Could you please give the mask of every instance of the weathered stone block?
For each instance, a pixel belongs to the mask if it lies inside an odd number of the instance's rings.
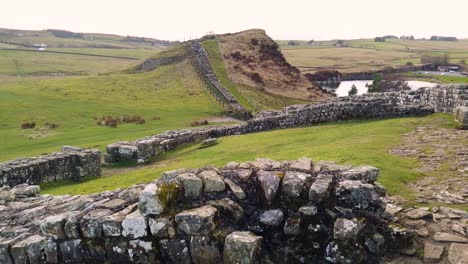
[[[247,232],[233,232],[226,237],[223,255],[225,264],[251,264],[258,263],[258,256],[262,240],[262,237],[254,235],[253,233]]]
[[[295,172],[287,171],[283,179],[282,186],[282,191],[286,196],[287,198],[294,199],[301,197],[303,191],[305,190],[306,186],[306,182],[312,178],[313,177],[309,174],[299,172]]]
[[[147,222],[144,216],[143,217],[139,210],[137,210],[132,213],[126,216],[122,223],[122,235],[126,237],[129,237],[133,239],[144,237],[147,235]]]
[[[263,195],[267,203],[270,204],[272,203],[276,196],[280,182],[280,178],[273,173],[272,172],[264,171],[259,171],[257,175],[258,175],[258,180],[263,193]]]
[[[13,259],[16,264],[28,263],[33,264],[44,263],[45,257],[43,250],[45,247],[46,238],[37,235],[33,235],[17,243],[11,247],[11,252]]]
[[[328,199],[330,192],[333,180],[333,175],[327,174],[319,174],[316,179],[315,181],[310,188],[309,193],[309,200],[316,203],[320,203]]]
[[[241,200],[246,198],[246,194],[242,189],[241,187],[236,184],[231,180],[227,178],[225,178],[224,181],[229,187],[236,197]]]
[[[158,219],[149,218],[149,225],[151,233],[154,237],[161,238],[167,238],[175,236],[175,232],[172,219],[166,218],[156,218]]]
[[[177,198],[179,194],[179,185],[174,180],[169,182],[160,182],[157,184],[154,183],[148,184],[140,194],[138,206],[140,211],[143,216],[154,215],[160,215],[164,210],[168,203]]]
[[[379,172],[379,170],[375,167],[367,165],[363,165],[361,166],[355,167],[345,171],[341,172],[341,177],[345,180],[358,180],[369,183],[374,183],[377,179]]]
[[[275,209],[273,210],[268,210],[262,213],[259,218],[259,221],[263,224],[270,227],[274,227],[278,226],[283,222],[284,216],[283,212],[281,210]]]
[[[66,237],[64,229],[65,227],[65,222],[68,216],[68,213],[61,213],[63,214],[53,215],[46,218],[41,222],[40,227],[41,233],[45,236],[49,238],[58,239],[65,239]]]
[[[468,106],[460,106],[455,109],[455,118],[456,120],[459,124],[460,128],[465,130],[468,129]]]
[[[210,170],[206,170],[208,171],[204,171],[197,175],[203,180],[204,190],[206,192],[220,192],[225,190],[225,184],[223,179],[216,171]]]
[[[59,244],[60,250],[62,254],[62,261],[65,263],[78,263],[90,258],[90,254],[86,246],[83,242],[83,241],[79,239],[74,239],[76,240],[70,240],[63,242]]]
[[[103,233],[102,232],[102,218],[104,217],[112,214],[112,211],[111,211],[107,209],[97,209],[99,210],[95,210],[88,213],[83,216],[80,222],[80,226],[83,236],[89,238],[102,237]]]
[[[184,189],[184,193],[185,197],[192,198],[196,198],[200,196],[202,192],[203,187],[203,183],[202,179],[201,179],[194,174],[190,173],[186,173],[179,175],[175,178],[181,182]]]
[[[183,211],[175,216],[175,220],[180,230],[189,235],[197,235],[201,234],[206,235],[210,234],[214,230],[215,226],[214,219],[217,213],[217,209],[209,205],[198,208],[184,211]]]

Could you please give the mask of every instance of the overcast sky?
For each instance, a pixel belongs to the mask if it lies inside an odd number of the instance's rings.
[[[468,0],[334,0],[223,0],[48,0],[1,0],[2,12],[0,16],[0,27],[23,29],[45,29],[49,28],[64,29],[79,32],[111,33],[123,35],[133,35],[175,40],[204,35],[208,31],[219,33],[235,32],[252,28],[264,28],[273,39],[315,39],[358,38],[389,34],[400,35],[414,35],[418,37],[429,37],[433,35],[445,35],[468,39]]]

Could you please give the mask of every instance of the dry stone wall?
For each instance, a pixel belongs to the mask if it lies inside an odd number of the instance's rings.
[[[241,105],[233,94],[225,87],[221,83],[215,74],[212,68],[205,50],[202,44],[197,40],[187,42],[186,47],[187,53],[191,61],[193,66],[200,78],[204,83],[207,87],[209,92],[214,96],[217,101],[219,101],[228,112],[241,118],[250,118],[251,114],[245,107]]]
[[[29,158],[22,158],[11,161],[0,163],[0,186],[7,186],[12,187],[21,184],[26,184],[35,185],[48,182],[52,182],[67,179],[79,180],[81,177],[90,176],[96,176],[100,175],[101,167],[101,155],[100,151],[93,149],[83,149],[67,146],[63,146],[61,152],[51,153],[53,154]]]
[[[392,217],[385,212],[385,190],[375,183],[379,170],[371,166],[354,167],[326,162],[314,162],[307,157],[292,161],[278,161],[263,159],[241,163],[231,162],[221,169],[213,167],[165,172],[156,181],[123,189],[90,195],[72,196],[38,195],[38,186],[23,186],[0,189],[0,197],[5,205],[0,205],[0,263],[189,263],[200,264],[241,263],[378,263],[382,257],[412,243],[413,235],[404,229],[388,227]]]
[[[113,163],[126,160],[144,162],[155,156],[184,144],[192,143],[215,137],[244,134],[275,129],[281,129],[333,121],[359,119],[413,116],[421,116],[436,112],[453,113],[457,107],[468,105],[468,86],[444,86],[432,88],[421,88],[415,91],[407,91],[383,93],[371,93],[360,96],[336,98],[326,103],[287,106],[281,110],[259,112],[254,118],[242,124],[236,125],[211,127],[194,129],[176,130],[171,131],[130,142],[120,142],[108,145],[105,157],[106,162]]]

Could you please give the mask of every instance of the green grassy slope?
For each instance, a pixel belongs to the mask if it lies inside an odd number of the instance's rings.
[[[280,96],[261,91],[257,89],[240,85],[236,85],[231,82],[226,71],[221,53],[218,48],[218,44],[216,40],[207,40],[203,42],[203,44],[206,50],[212,67],[216,75],[222,84],[231,91],[231,92],[244,107],[251,111],[255,112],[268,109],[278,109],[288,105],[306,103],[306,101]]]
[[[141,74],[86,77],[71,77],[58,79],[37,81],[26,78],[11,79],[0,84],[0,161],[11,159],[21,156],[30,156],[58,150],[64,144],[104,149],[106,144],[120,140],[130,140],[171,129],[187,127],[191,121],[218,115],[222,112],[221,107],[208,93],[199,81],[189,63],[185,61],[178,64],[161,67],[154,71]],[[125,114],[141,115],[146,119],[146,123],[142,125],[130,124],[122,125],[117,128],[99,127],[93,118],[105,115],[120,116]],[[20,129],[20,123],[34,121],[41,126],[48,121],[59,125],[58,129],[43,131]],[[154,115],[160,116],[162,120],[151,120]]]
[[[378,167],[381,171],[379,182],[383,184],[391,194],[398,194],[411,199],[412,192],[405,184],[417,179],[424,174],[414,172],[416,159],[399,157],[388,153],[389,149],[401,143],[402,135],[412,130],[418,125],[429,124],[442,127],[448,127],[453,126],[451,116],[442,114],[436,114],[422,118],[406,118],[341,122],[309,127],[281,130],[221,138],[221,144],[200,150],[197,145],[182,148],[165,154],[157,159],[155,164],[150,166],[132,170],[113,169],[104,171],[104,176],[97,178],[90,178],[80,183],[61,182],[42,186],[44,193],[59,194],[75,194],[90,193],[119,188],[142,182],[147,182],[159,177],[161,172],[179,168],[195,168],[210,165],[222,166],[230,161],[246,161],[261,157],[267,157],[280,160],[289,159],[295,159],[303,156],[312,157],[315,161],[322,160],[332,160],[338,163],[355,165],[368,164]]]

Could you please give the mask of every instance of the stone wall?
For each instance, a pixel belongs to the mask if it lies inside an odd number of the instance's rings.
[[[258,159],[252,162],[229,163],[223,168],[210,167],[199,169],[170,171],[162,174],[160,179],[145,185],[137,185],[130,188],[90,195],[72,196],[38,195],[38,186],[22,186],[12,189],[6,188],[0,189],[0,200],[6,205],[0,205],[0,263],[192,263],[197,264],[246,263],[378,263],[382,257],[401,248],[407,248],[414,236],[403,229],[388,227],[392,217],[385,212],[385,190],[375,183],[379,170],[371,166],[354,167],[326,162],[314,162],[306,157],[298,160],[280,162],[267,159]]]
[[[37,157],[27,158],[22,158],[11,161],[0,163],[0,186],[8,186],[12,187],[23,183],[30,184],[38,184],[57,181],[67,179],[77,180],[85,176],[96,176],[100,175],[101,167],[101,155],[100,151],[93,149],[82,149],[73,147],[63,146],[61,152],[54,153]]]
[[[179,130],[168,131],[164,133],[129,142],[120,142],[108,145],[104,161],[113,163],[125,160],[130,160],[143,162],[164,152],[175,148],[181,145],[196,142],[210,138],[250,133],[274,129],[287,128],[341,120],[376,118],[409,116],[420,115],[426,115],[433,112],[432,108],[428,108],[413,104],[403,105],[399,105],[398,101],[387,95],[380,96],[361,96],[349,98],[338,98],[335,100],[327,103],[289,106],[277,111],[265,111],[258,114],[252,119],[242,124],[236,125]]]
[[[246,119],[251,117],[251,113],[243,106],[239,103],[235,96],[225,87],[221,83],[215,74],[212,68],[205,50],[202,44],[197,40],[186,42],[186,50],[189,57],[195,70],[208,89],[209,92],[214,96],[217,101],[221,103],[228,112],[241,118],[245,118]]]

